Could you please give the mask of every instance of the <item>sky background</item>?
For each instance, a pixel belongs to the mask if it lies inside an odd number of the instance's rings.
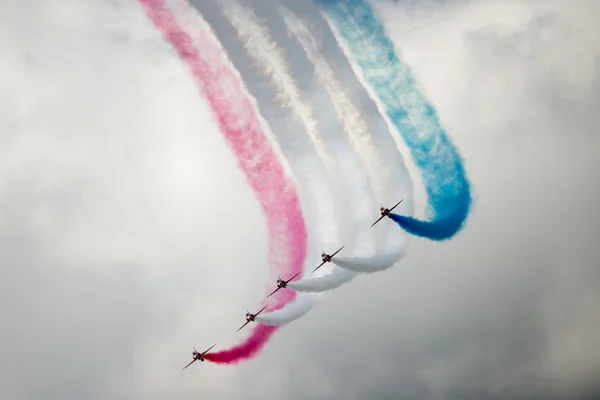
[[[475,202],[465,230],[451,241],[439,243],[413,238],[407,256],[389,271],[358,278],[327,295],[308,315],[281,329],[258,357],[235,367],[202,363],[181,372],[195,348],[227,347],[240,341],[244,312],[259,305],[273,277],[268,275],[266,223],[250,190],[189,73],[134,1],[8,0],[0,14],[3,69],[0,75],[0,341],[0,387],[5,399],[242,399],[366,398],[489,399],[593,399],[600,395],[600,328],[599,216],[597,209],[600,186],[597,157],[600,92],[600,5],[594,1],[376,1],[390,34],[436,106],[443,123],[465,159]],[[194,1],[230,51],[236,46],[208,0]],[[363,107],[371,125],[387,129],[354,78],[342,75]],[[276,33],[282,22],[271,20],[272,8],[257,0],[250,1]],[[417,214],[424,206],[419,177],[413,174]],[[268,88],[261,92],[258,83],[253,92],[265,108],[272,102]],[[308,1],[293,7],[308,16],[316,11]],[[300,69],[296,77],[310,88],[311,76]],[[338,50],[329,47],[332,62],[344,65]],[[233,62],[242,65],[244,54],[231,53]],[[274,131],[286,125],[272,117]]]

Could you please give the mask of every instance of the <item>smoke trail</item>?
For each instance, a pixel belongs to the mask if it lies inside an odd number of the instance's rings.
[[[297,292],[307,292],[311,293],[328,291],[339,287],[348,282],[358,275],[357,273],[341,268],[335,268],[328,274],[322,273],[317,277],[306,278],[299,281],[289,283],[287,287]],[[322,270],[318,270],[318,273]]]
[[[318,299],[318,295],[299,294],[294,301],[287,303],[283,308],[264,314],[262,314],[256,317],[256,321],[257,321],[263,324],[272,325],[283,325],[300,318],[307,314],[316,304]]]
[[[303,204],[306,220],[312,227],[311,231],[317,233],[308,238],[313,249],[333,246],[339,243],[336,217],[337,211],[332,201],[321,201],[333,197],[331,183],[327,178],[328,174],[323,165],[323,158],[320,159],[315,147],[323,150],[320,155],[324,155],[324,146],[317,134],[312,137],[318,140],[316,144],[305,135],[299,135],[292,129],[279,130],[273,138],[280,146],[282,152],[291,165],[296,177],[300,183],[299,187],[304,188]],[[285,105],[295,111],[294,105],[302,101],[293,79],[286,72],[285,61],[262,27],[258,25],[252,12],[246,10],[238,4],[229,2],[232,8],[226,7],[221,9],[236,29],[246,48],[263,71],[269,71],[269,65],[280,66],[274,69],[278,74],[266,74],[274,82],[280,98],[286,100]],[[299,294],[294,301],[287,304],[284,308],[262,314],[255,318],[257,322],[274,325],[285,324],[305,315],[316,303],[315,295]],[[298,118],[304,127],[308,126],[316,134],[310,108],[300,107],[301,111],[310,111]],[[318,259],[317,254],[308,253],[312,258]],[[265,64],[260,64],[264,60],[270,60]],[[267,50],[261,47],[266,44]],[[274,55],[270,50],[275,49]],[[218,3],[222,7],[224,3]],[[282,292],[291,290],[285,289]]]
[[[384,27],[378,20],[366,0],[314,0],[323,6],[329,23],[336,34],[349,59],[353,60],[358,67],[357,75],[361,76],[367,83],[373,98],[379,99],[382,113],[387,116],[389,124],[399,131],[410,150],[414,161],[421,172],[428,197],[428,206],[429,222],[408,216],[394,215],[393,219],[403,228],[412,234],[436,240],[449,239],[462,228],[469,212],[471,201],[470,190],[460,155],[440,125],[435,109],[417,89],[417,84],[407,64],[403,63],[396,55],[392,41],[386,36]]]
[[[282,16],[288,30],[295,35],[310,61],[314,67],[316,77],[325,88],[333,104],[340,122],[354,146],[354,151],[361,154],[367,162],[370,169],[371,182],[378,182],[378,197],[383,198],[383,182],[389,186],[399,187],[404,186],[399,171],[384,166],[378,153],[371,142],[371,138],[368,129],[359,112],[346,94],[329,64],[321,54],[320,47],[316,39],[302,21],[283,6],[279,6],[279,12]],[[356,253],[371,254],[364,247],[358,250],[350,260],[355,260],[354,268],[336,269],[329,275],[318,278],[306,278],[300,281],[291,283],[289,287],[297,291],[315,292],[319,291],[330,290],[354,278],[357,272],[376,272],[391,267],[405,254],[408,244],[408,236],[401,231],[396,231],[387,237],[388,241],[382,253],[367,257],[357,257]],[[370,240],[374,231],[364,228],[370,224],[368,209],[356,211],[362,216],[356,229],[363,234],[358,242]],[[335,257],[333,263],[344,268],[344,264],[338,264]],[[375,210],[372,201],[369,207]],[[397,153],[402,163],[401,155]],[[361,207],[357,204],[356,209]]]
[[[355,152],[361,155],[366,162],[371,181],[377,198],[381,199],[384,195],[383,182],[389,181],[388,171],[381,161],[377,152],[372,143],[368,128],[359,111],[354,105],[344,90],[329,64],[321,54],[322,50],[316,39],[300,19],[280,4],[278,8],[288,30],[296,37],[314,68],[317,79],[324,86],[330,97],[340,123],[350,139]]]
[[[382,201],[385,197],[394,201],[404,198],[405,200],[401,207],[406,214],[412,214],[412,183],[403,159],[392,138],[385,131],[370,130],[358,110],[342,87],[338,74],[334,73],[329,61],[322,55],[328,53],[317,40],[305,23],[286,8],[280,5],[278,9],[283,18],[287,28],[296,38],[313,65],[315,74],[320,83],[324,86],[329,95],[341,124],[351,140],[355,150],[365,161],[368,167],[377,197]],[[377,251],[397,251],[394,249],[407,245],[408,239],[403,231],[393,229],[391,224],[376,229],[373,236],[380,238],[377,243],[382,244]],[[373,219],[377,218],[374,208],[373,213]]]
[[[375,208],[369,178],[358,158],[352,151],[342,135],[329,135],[326,145],[318,129],[311,105],[304,101],[290,69],[287,64],[282,50],[272,41],[267,27],[261,26],[253,11],[235,1],[226,1],[221,3],[223,12],[237,32],[247,51],[261,71],[270,78],[274,85],[280,101],[298,116],[314,145],[314,149],[304,147],[299,140],[290,138],[286,132],[278,132],[279,140],[287,159],[293,164],[302,165],[300,169],[295,168],[297,176],[307,176],[311,178],[302,187],[309,191],[309,208],[317,211],[319,225],[315,230],[323,236],[322,226],[329,226],[330,231],[336,224],[336,209],[332,200],[327,200],[331,183],[337,181],[331,177],[329,181],[318,170],[323,168],[318,158],[309,155],[316,150],[322,161],[328,161],[333,155],[339,168],[335,170],[338,180],[342,181],[350,196],[342,196],[352,205],[353,215],[358,222],[352,228],[358,232],[357,247],[347,246],[349,250],[363,254],[373,253],[375,247],[371,236],[373,232],[363,228],[368,225],[371,214],[369,210]],[[273,313],[261,315],[256,319],[261,322],[275,324],[287,323],[303,315],[308,311],[300,305],[309,303],[308,299],[288,304],[285,308]],[[328,289],[339,286],[357,275],[343,270],[331,276],[327,275],[310,279],[317,281],[324,279],[320,284],[329,283]],[[320,243],[338,245],[325,236],[321,238]],[[303,285],[301,281],[292,283],[288,287],[293,288],[297,285]],[[324,268],[318,272],[322,276],[328,270]]]
[[[350,257],[336,257],[332,259],[332,262],[338,266],[347,270],[359,273],[369,273],[381,271],[391,268],[394,265],[406,254],[406,248],[403,248],[398,251],[384,254],[378,254],[368,258]]]
[[[340,175],[340,171],[331,160],[318,128],[318,123],[315,118],[311,104],[303,100],[301,92],[290,70],[283,52],[271,38],[268,29],[260,22],[252,9],[239,3],[235,0],[216,0],[219,4],[223,14],[233,26],[248,53],[263,73],[270,78],[275,84],[277,99],[283,106],[290,109],[301,122],[309,136],[320,159],[324,165],[334,192],[339,196],[343,196],[343,192],[333,177]]]
[[[166,6],[163,0],[139,0],[147,15],[187,65],[195,78],[200,90],[204,95],[217,120],[221,130],[237,158],[239,164],[254,191],[267,218],[270,240],[270,261],[283,274],[293,274],[301,271],[306,252],[307,235],[298,197],[292,182],[288,177],[269,141],[262,132],[259,120],[252,106],[252,102],[232,68],[224,52],[219,49],[215,39],[210,37],[211,32],[201,29],[195,33],[196,39],[202,43],[202,53],[198,52],[192,43],[191,37],[181,28],[172,12]],[[250,337],[240,344],[230,349],[207,354],[205,359],[219,363],[231,363],[251,358],[258,353],[278,327],[256,324],[251,332]],[[279,291],[270,308],[280,308],[295,297],[292,291]],[[281,258],[281,249],[285,249],[286,257]]]

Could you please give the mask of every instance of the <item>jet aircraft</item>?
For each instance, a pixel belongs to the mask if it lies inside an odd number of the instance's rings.
[[[267,296],[267,298],[274,294],[275,293],[279,290],[286,287],[288,283],[294,279],[294,278],[300,274],[300,272],[299,272],[286,281],[282,280],[281,277],[278,277],[277,284],[277,289],[275,289],[272,293]]]
[[[329,255],[324,252],[322,254],[322,263],[317,267],[312,271],[314,272],[322,266],[327,262],[330,262],[333,256],[334,256],[346,246],[344,245],[334,253],[330,255]]]
[[[382,207],[380,209],[381,217],[370,226],[372,227],[377,223],[387,216],[387,217],[391,218],[390,216],[390,212],[400,204],[404,199],[401,200],[401,201],[396,204],[390,209],[389,209]]]
[[[246,317],[246,323],[239,328],[236,332],[238,332],[250,322],[255,320],[256,316],[257,316],[268,306],[264,306],[260,311],[255,314],[249,313],[247,310]]]
[[[193,363],[198,360],[203,362],[205,360],[203,356],[210,350],[216,345],[214,345],[202,353],[197,352],[197,351],[194,347],[194,351],[192,354],[193,360],[187,365],[183,368],[183,370],[185,369]]]

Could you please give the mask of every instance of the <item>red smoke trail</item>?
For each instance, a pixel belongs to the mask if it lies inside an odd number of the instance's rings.
[[[149,18],[178,53],[179,57],[186,63],[194,76],[201,92],[207,100],[218,121],[219,127],[237,158],[239,166],[244,172],[267,218],[270,241],[270,262],[284,279],[302,270],[307,248],[307,234],[299,199],[292,180],[288,178],[273,149],[269,140],[264,134],[250,99],[224,53],[211,39],[207,30],[202,27],[195,28],[194,37],[202,51],[198,52],[189,34],[184,31],[163,0],[139,0]],[[251,358],[260,351],[278,327],[255,324],[249,337],[240,344],[230,349],[206,354],[205,359],[218,363],[232,363]],[[296,296],[292,290],[281,290],[274,295],[267,312],[283,307]]]

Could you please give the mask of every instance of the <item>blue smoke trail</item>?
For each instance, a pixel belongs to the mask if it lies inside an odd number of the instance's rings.
[[[409,233],[434,240],[444,240],[449,239],[461,230],[469,212],[471,203],[470,189],[461,157],[441,126],[434,107],[428,102],[417,88],[417,83],[406,63],[402,62],[396,54],[391,40],[387,37],[383,26],[366,0],[313,0],[318,4],[322,5],[327,18],[338,38],[342,39],[348,55],[360,69],[360,74],[382,104],[390,121],[400,134],[410,150],[413,160],[421,172],[428,198],[427,212],[429,221],[421,220],[412,217],[391,214],[392,219]]]

